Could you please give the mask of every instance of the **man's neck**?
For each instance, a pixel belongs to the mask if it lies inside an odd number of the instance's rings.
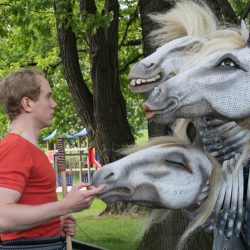
[[[38,139],[40,133],[40,129],[35,128],[35,126],[33,126],[32,122],[21,119],[16,118],[11,122],[10,131],[12,133],[18,134],[19,135],[27,140],[39,148]]]

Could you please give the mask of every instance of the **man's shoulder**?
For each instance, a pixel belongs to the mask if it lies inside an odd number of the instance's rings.
[[[0,142],[0,154],[6,151],[15,151],[20,152],[20,153],[28,150],[28,144],[19,136],[15,134],[11,133],[8,133]]]

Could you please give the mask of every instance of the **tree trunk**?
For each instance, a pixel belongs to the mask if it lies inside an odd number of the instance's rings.
[[[167,219],[159,223],[151,225],[149,229],[144,235],[142,240],[138,248],[138,249],[143,250],[154,250],[152,249],[161,250],[175,250],[179,239],[185,230],[188,224],[188,220],[183,216],[181,212],[176,211],[172,210]],[[203,231],[195,233],[189,240],[187,244],[183,247],[183,250],[212,250],[212,238],[207,236]]]
[[[54,6],[57,22],[57,28],[58,40],[65,73],[65,77],[74,100],[80,117],[86,126],[90,135],[90,140],[94,142],[103,164],[116,160],[119,156],[117,152],[123,145],[133,144],[134,140],[127,118],[126,106],[120,89],[118,59],[118,35],[119,5],[117,0],[106,0],[104,13],[113,12],[113,18],[110,24],[106,27],[97,28],[95,35],[91,30],[88,33],[90,47],[91,77],[93,84],[93,95],[89,90],[83,78],[79,62],[77,47],[76,36],[71,25],[72,8],[70,0],[65,1],[59,0],[54,0]],[[81,2],[80,8],[88,13],[93,14],[97,11],[94,0],[86,0]]]
[[[173,5],[169,2],[171,1],[155,0],[141,0],[140,2],[140,6],[141,24],[142,28],[143,48],[143,53],[144,57],[145,57],[151,54],[156,50],[152,47],[150,42],[148,38],[149,33],[153,30],[155,29],[155,25],[148,16],[150,13],[167,11]],[[167,124],[160,124],[153,121],[148,122],[148,132],[149,138],[158,136],[167,135],[168,133],[172,134],[171,130],[172,131],[171,127]]]

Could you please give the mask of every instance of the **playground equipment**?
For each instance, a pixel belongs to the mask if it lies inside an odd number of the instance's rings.
[[[99,158],[95,151],[94,147],[89,145],[86,128],[85,128],[79,132],[72,135],[65,134],[65,145],[66,143],[65,152],[66,179],[67,186],[72,186],[74,182],[85,182],[90,183],[94,172],[101,167],[98,158]],[[58,187],[62,186],[62,178],[58,166],[58,150],[59,149],[55,148],[51,150],[49,148],[49,141],[53,139],[57,135],[57,130],[54,130],[50,135],[42,139],[42,140],[47,142],[47,154],[49,159],[55,170],[57,179],[57,185]],[[77,140],[77,147],[73,146],[72,140]]]

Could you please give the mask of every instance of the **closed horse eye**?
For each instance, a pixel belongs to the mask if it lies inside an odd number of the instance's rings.
[[[164,160],[164,161],[167,166],[171,167],[175,167],[180,169],[185,170],[190,173],[193,173],[192,169],[187,165],[181,162],[169,160],[167,159]]]
[[[185,165],[183,163],[179,162],[166,159],[164,161],[166,165],[171,166],[183,168],[185,168]]]

